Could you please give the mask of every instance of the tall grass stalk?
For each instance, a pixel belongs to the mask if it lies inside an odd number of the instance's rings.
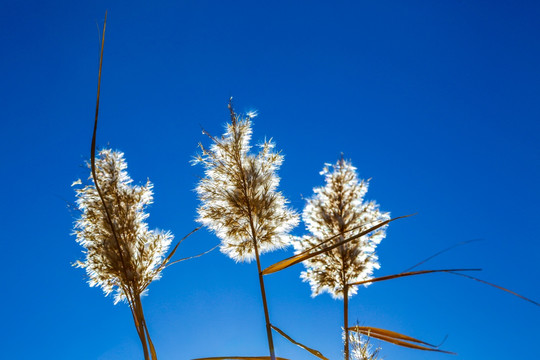
[[[256,260],[261,295],[262,299],[270,358],[275,360],[276,356],[273,343],[272,331],[260,258],[262,253],[285,247],[290,242],[288,233],[298,222],[298,215],[287,207],[287,201],[277,189],[279,179],[276,173],[284,159],[280,153],[273,151],[274,145],[270,140],[260,145],[259,154],[250,154],[251,126],[254,114],[238,116],[229,101],[229,108],[231,123],[227,124],[225,135],[218,139],[205,132],[213,142],[210,149],[200,145],[202,152],[193,162],[202,164],[205,168],[205,176],[196,188],[201,204],[198,209],[198,221],[215,232],[221,240],[220,251],[236,261],[248,261]]]
[[[75,225],[75,233],[77,240],[85,249],[86,258],[83,262],[79,261],[77,265],[86,269],[89,279],[90,286],[100,286],[106,294],[115,293],[115,303],[126,301],[130,308],[137,332],[142,344],[145,359],[157,359],[145,319],[141,299],[151,282],[160,278],[165,256],[173,237],[171,233],[155,230],[149,230],[145,221],[148,215],[144,210],[152,201],[152,184],[148,182],[142,186],[134,186],[126,170],[127,166],[122,153],[106,149],[99,152],[92,165],[92,183],[77,189],[77,204],[81,214]]]
[[[123,153],[107,149],[101,150],[96,157],[96,138],[99,108],[101,77],[107,13],[105,13],[101,47],[95,117],[91,148],[90,174],[91,183],[76,189],[77,205],[81,215],[75,224],[76,241],[85,248],[85,261],[77,261],[75,265],[86,269],[90,286],[100,286],[106,295],[115,292],[115,304],[125,300],[129,306],[139,338],[141,342],[145,359],[157,360],[156,352],[145,320],[141,298],[152,281],[160,278],[162,269],[168,259],[163,259],[173,238],[172,233],[149,229],[145,221],[148,216],[144,211],[147,205],[151,204],[153,199],[152,184],[148,181],[144,186],[134,186],[126,170],[127,166]],[[79,179],[74,185],[83,184]]]
[[[297,239],[294,243],[296,254],[319,246],[323,239],[333,239],[326,247],[342,242],[346,237],[350,238],[368,229],[377,222],[384,222],[390,219],[389,213],[381,212],[378,205],[374,201],[364,202],[364,197],[368,189],[368,182],[359,180],[352,164],[342,158],[334,165],[327,164],[321,173],[325,178],[325,186],[315,188],[313,197],[309,199],[303,212],[303,219],[310,234]],[[370,278],[374,270],[379,268],[378,258],[375,253],[375,248],[385,236],[386,225],[373,232],[363,235],[303,262],[306,269],[301,275],[302,279],[310,283],[313,297],[326,291],[336,299],[343,298],[344,360],[350,360],[348,315],[349,309],[349,297],[357,293],[357,286],[349,284],[355,281],[366,280]]]

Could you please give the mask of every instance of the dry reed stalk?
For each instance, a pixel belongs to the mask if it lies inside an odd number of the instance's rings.
[[[287,201],[277,189],[279,179],[276,173],[284,159],[280,153],[273,151],[274,144],[270,141],[263,142],[259,154],[250,154],[251,124],[254,114],[240,116],[235,113],[230,101],[229,108],[231,123],[227,124],[226,133],[218,139],[203,131],[214,142],[208,150],[200,144],[202,152],[193,162],[202,164],[205,168],[205,177],[200,182],[196,189],[201,202],[198,221],[216,233],[221,240],[221,251],[236,261],[247,261],[256,260],[261,294],[263,305],[270,358],[276,360],[266,293],[260,259],[262,253],[285,247],[290,242],[288,233],[298,222],[298,215],[286,206]]]
[[[307,252],[313,255],[302,260],[307,270],[301,273],[302,279],[310,283],[313,297],[327,291],[335,298],[343,298],[344,356],[345,360],[350,360],[348,325],[348,311],[349,297],[357,293],[357,286],[353,282],[369,279],[375,269],[379,268],[375,248],[385,236],[385,227],[391,221],[389,213],[381,212],[374,201],[364,203],[364,197],[368,189],[368,181],[359,181],[353,165],[342,158],[335,164],[325,166],[321,174],[325,176],[325,186],[314,189],[314,196],[308,200],[303,213],[303,219],[310,234],[298,239],[294,243],[297,256]],[[334,239],[320,251],[310,251],[321,245],[322,239]]]
[[[127,165],[121,152],[104,149],[96,157],[96,139],[99,109],[101,77],[107,13],[105,15],[101,46],[95,118],[91,145],[90,164],[92,183],[77,189],[77,205],[81,215],[75,224],[76,241],[84,247],[86,257],[84,261],[77,261],[75,265],[86,269],[91,286],[100,286],[106,295],[115,292],[115,302],[124,301],[128,303],[143,350],[145,359],[157,360],[155,348],[151,339],[144,315],[141,299],[151,282],[161,277],[161,272],[170,260],[182,239],[175,247],[168,257],[164,258],[173,238],[172,233],[149,229],[145,221],[148,215],[145,211],[146,206],[153,202],[153,185],[148,181],[144,186],[134,186],[126,170]],[[83,183],[79,179],[74,185]]]

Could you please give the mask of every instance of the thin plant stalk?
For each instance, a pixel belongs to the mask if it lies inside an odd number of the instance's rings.
[[[263,141],[257,154],[250,153],[251,121],[256,114],[250,113],[245,116],[237,116],[230,100],[228,108],[232,122],[227,125],[225,134],[220,138],[216,138],[202,130],[214,143],[207,149],[200,145],[203,153],[195,158],[194,162],[205,165],[206,171],[197,188],[201,204],[198,210],[198,221],[215,232],[221,240],[221,251],[235,261],[247,261],[256,260],[265,320],[269,353],[267,359],[276,360],[272,330],[260,257],[264,253],[287,246],[289,242],[289,231],[298,224],[298,215],[286,206],[288,202],[277,189],[279,178],[276,173],[283,160],[283,155],[273,150],[274,146],[273,141]]]
[[[344,329],[345,333],[344,350],[344,358],[345,360],[349,360],[350,356],[349,355],[349,336],[348,315],[348,286],[347,283],[344,287],[343,291],[344,301]]]
[[[265,319],[269,350],[271,360],[276,360],[273,340],[272,331],[266,297],[264,282],[259,258],[258,249],[257,245],[254,239],[254,245],[257,263],[259,277],[259,281],[264,310]]]
[[[91,170],[92,176],[96,190],[100,198],[107,217],[107,221],[112,231],[115,242],[122,265],[122,269],[124,273],[130,272],[124,259],[122,251],[114,225],[111,219],[111,215],[104,199],[103,194],[99,185],[96,173],[95,159],[96,157],[96,139],[98,119],[99,110],[100,90],[102,66],[107,16],[107,10],[105,13],[100,54],[100,59],[98,76],[97,99],[96,103],[95,120],[91,145]],[[124,289],[125,294],[133,316],[135,324],[143,349],[145,360],[150,360],[148,349],[148,344],[150,344],[152,349],[152,360],[158,360],[147,329],[140,297],[140,292],[136,291],[134,293],[128,289]],[[136,289],[136,284],[130,284],[131,289]]]
[[[140,323],[141,333],[141,338],[147,340],[143,344],[144,347],[148,347],[150,349],[150,353],[153,360],[157,360],[157,357],[155,349],[151,340],[144,315],[140,294],[135,295],[135,300],[137,305],[136,307],[138,311],[138,315]],[[145,353],[146,353],[148,357],[148,349],[145,349]]]
[[[378,259],[375,253],[376,247],[385,236],[385,227],[391,221],[389,213],[381,212],[378,205],[373,201],[363,201],[368,188],[368,181],[358,179],[355,167],[342,156],[335,165],[326,164],[321,174],[325,176],[325,187],[314,188],[314,196],[308,200],[303,213],[303,219],[310,234],[297,239],[293,244],[297,255],[318,247],[322,239],[332,239],[333,243],[313,254],[321,252],[319,256],[310,256],[303,260],[306,271],[301,274],[301,278],[310,283],[313,297],[325,291],[337,299],[343,298],[344,360],[350,360],[350,346],[348,318],[349,294],[354,295],[357,291],[357,286],[350,283],[359,280],[370,279],[374,270],[379,268]],[[351,235],[346,241],[345,234],[355,230]],[[374,222],[380,223],[374,227],[369,226]]]
[[[255,226],[254,227],[251,204],[249,200],[247,183],[244,168],[240,156],[234,156],[241,173],[243,189],[247,207],[252,238],[254,246],[254,250],[256,259],[258,272],[260,289],[262,298],[265,318],[267,337],[268,341],[269,353],[271,360],[276,360],[271,325],[270,321],[263,276],[257,242]],[[229,103],[229,109],[231,113],[232,121],[237,120],[232,107]]]
[[[140,314],[142,313],[142,306],[141,304],[141,309],[139,310],[138,306],[129,301],[136,329],[142,345],[145,359],[149,359],[149,355],[146,337],[145,332],[142,325],[141,318]]]

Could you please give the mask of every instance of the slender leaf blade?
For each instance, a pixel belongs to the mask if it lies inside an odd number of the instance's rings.
[[[144,321],[144,328],[146,335],[147,339],[151,354],[152,360],[157,360],[157,354],[153,343],[150,337],[150,336],[146,323],[146,321]]]
[[[407,269],[406,269],[402,272],[408,272],[417,267],[434,258],[442,254],[455,248],[460,246],[469,244],[473,242],[481,241],[483,239],[470,239],[472,240],[468,240],[457,243],[436,253],[421,261],[412,266]]]
[[[191,256],[182,258],[169,263],[166,266],[168,267],[174,264],[184,261],[200,257],[209,253],[216,249],[217,247],[221,245],[222,244],[218,244],[208,250],[203,252],[196,255]]]
[[[426,342],[420,340],[394,331],[377,328],[365,326],[354,326],[349,328],[349,331],[353,331],[362,333],[370,336],[375,337],[375,334],[378,334],[382,336],[390,337],[411,342],[414,342],[426,345],[431,347],[435,347],[435,345],[430,344]]]
[[[272,358],[269,356],[257,356],[253,357],[235,356],[228,356],[224,357],[211,357],[192,359],[195,360],[269,360]],[[278,360],[289,360],[289,359],[278,357],[275,358]]]
[[[439,349],[435,348],[432,348],[424,346],[406,342],[401,340],[377,334],[371,334],[370,336],[378,339],[384,341],[400,346],[414,349],[426,351],[430,351],[444,353],[453,355],[457,355],[457,353]]]
[[[304,252],[288,258],[278,262],[268,267],[262,271],[262,275],[266,275],[277,272],[301,262],[309,259],[315,256],[322,254],[342,245],[346,244],[348,242],[363,236],[395,220],[411,216],[413,215],[406,215],[384,221],[356,235],[350,237],[344,240],[332,245],[311,253]]]
[[[392,331],[381,329],[369,327],[355,327],[357,326],[349,328],[350,331],[355,331],[374,338],[394,344],[400,346],[419,350],[428,351],[439,352],[448,354],[457,355],[456,353],[448,351],[438,349],[434,346],[417,339],[401,334]],[[428,346],[419,345],[412,342],[424,344]],[[406,341],[404,339],[410,339]]]
[[[296,341],[290,337],[280,329],[273,325],[271,325],[272,328],[292,343],[300,347],[314,355],[319,358],[324,360],[328,360],[323,354],[318,351],[314,349],[308,347]]]
[[[465,277],[469,279],[477,281],[496,288],[503,291],[507,292],[524,300],[530,302],[535,305],[540,306],[540,303],[528,298],[513,291],[498,285],[488,282],[484,280],[473,277],[469,275],[459,273],[455,272],[448,272],[451,274],[460,276]]]
[[[398,278],[418,275],[425,274],[442,272],[451,273],[457,271],[480,271],[483,269],[473,268],[471,269],[447,269],[429,270],[415,271],[411,272],[407,272],[379,277],[348,284],[350,286],[376,282],[389,280]]]
[[[202,226],[199,226],[186,235],[180,240],[178,242],[173,249],[166,258],[165,258],[160,266],[160,268],[164,267],[170,260],[172,258],[180,244],[187,238],[194,233],[200,229],[201,229]]]

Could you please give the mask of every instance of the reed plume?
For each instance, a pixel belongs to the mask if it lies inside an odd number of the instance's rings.
[[[367,336],[352,331],[349,335],[349,341],[351,345],[351,360],[381,360],[380,353],[381,347],[374,348],[370,342],[371,338]]]
[[[131,309],[137,331],[142,343],[145,359],[149,359],[149,349],[153,359],[157,358],[148,331],[144,317],[141,300],[151,282],[160,278],[164,263],[164,257],[173,238],[172,233],[156,230],[149,230],[146,220],[149,215],[144,210],[153,201],[153,185],[148,180],[145,185],[139,186],[134,185],[126,170],[127,166],[123,153],[104,148],[95,159],[95,175],[99,181],[97,188],[94,176],[90,176],[91,183],[81,188],[76,189],[77,205],[81,215],[75,222],[76,241],[85,248],[85,260],[76,262],[77,266],[85,269],[91,286],[101,287],[106,296],[114,292],[114,302],[126,301]]]
[[[297,254],[316,247],[325,239],[333,239],[327,246],[340,242],[347,238],[352,238],[376,224],[390,219],[389,213],[380,211],[378,205],[373,201],[365,202],[364,197],[368,189],[368,181],[359,180],[356,173],[356,168],[342,157],[335,165],[326,164],[321,173],[325,178],[325,186],[315,188],[313,197],[308,199],[302,217],[310,234],[297,239],[293,243]],[[327,291],[335,299],[344,299],[345,359],[349,360],[348,311],[348,298],[357,293],[357,286],[349,286],[349,283],[370,279],[374,270],[380,267],[375,251],[376,247],[385,236],[386,225],[375,231],[356,238],[320,255],[309,258],[303,262],[306,270],[301,273],[301,278],[310,284],[313,297]]]
[[[200,144],[202,152],[195,158],[194,163],[201,163],[205,168],[205,176],[196,188],[201,204],[198,209],[198,221],[216,233],[221,241],[220,250],[226,255],[238,262],[249,262],[255,259],[257,263],[261,293],[263,302],[270,356],[272,360],[275,359],[272,334],[260,261],[260,254],[285,247],[290,243],[288,232],[298,224],[298,215],[287,206],[287,200],[277,189],[280,180],[276,173],[283,161],[283,155],[274,151],[273,141],[263,141],[257,154],[251,153],[252,120],[255,114],[239,115],[234,112],[231,102],[229,104],[231,123],[226,124],[226,132],[220,139],[203,132],[212,138],[212,145],[208,149]]]

